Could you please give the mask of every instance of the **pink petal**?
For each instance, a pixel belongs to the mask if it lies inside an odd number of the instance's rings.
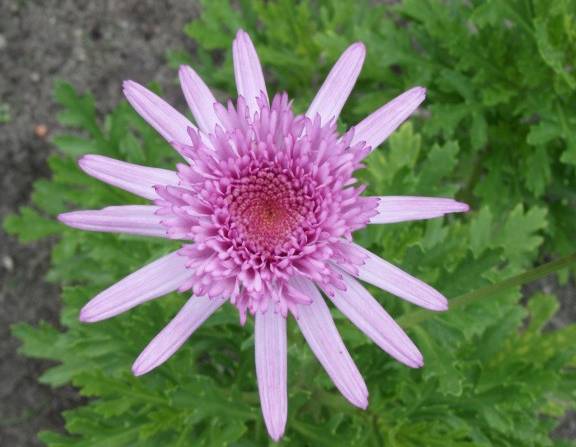
[[[191,141],[187,129],[190,128],[196,130],[196,127],[183,115],[161,98],[141,85],[133,81],[124,81],[123,86],[125,95],[127,99],[136,111],[170,143],[189,144]]]
[[[363,141],[373,149],[379,145],[410,116],[425,99],[426,89],[422,87],[414,87],[395,98],[368,116],[354,127],[354,134],[351,145]]]
[[[111,185],[116,186],[132,193],[151,200],[158,198],[158,196],[154,189],[154,185],[170,185],[175,186],[179,184],[179,180],[176,172],[164,169],[142,166],[121,161],[116,160],[108,157],[97,155],[85,155],[77,162],[84,172],[98,179]]]
[[[239,30],[233,43],[233,57],[235,77],[238,95],[244,97],[251,114],[251,115],[260,110],[257,103],[257,98],[263,93],[267,99],[267,92],[263,73],[257,53],[253,44],[248,34],[244,30]]]
[[[403,196],[386,196],[382,197],[378,197],[379,202],[377,210],[379,214],[370,219],[370,223],[375,224],[391,223],[435,218],[440,217],[448,213],[466,212],[470,209],[468,205],[448,198],[416,197]]]
[[[133,373],[137,376],[145,374],[163,363],[173,355],[201,324],[218,309],[226,301],[222,299],[212,299],[205,297],[196,297],[192,296],[178,313],[162,331],[158,333],[142,352],[133,364],[132,369]]]
[[[91,231],[124,233],[160,237],[168,237],[166,227],[161,224],[162,217],[155,214],[159,208],[155,206],[141,205],[128,205],[126,206],[113,206],[104,208],[100,210],[89,210],[75,211],[61,214],[57,217],[60,221],[71,227]]]
[[[187,102],[197,123],[200,130],[207,134],[213,133],[215,128],[216,124],[221,124],[213,107],[217,102],[212,93],[197,73],[190,66],[181,66],[179,72],[179,77],[182,89]]]
[[[317,113],[320,114],[322,124],[326,123],[333,118],[337,119],[360,73],[365,57],[366,51],[365,47],[361,42],[357,42],[349,47],[341,56],[333,67],[330,72],[306,113],[307,116],[313,119]]]
[[[305,278],[300,277],[292,279],[292,284],[298,291],[313,299],[312,303],[299,306],[297,323],[308,344],[340,392],[355,406],[365,409],[368,404],[368,391],[363,379],[346,348],[337,330],[327,305],[314,284]]]
[[[138,305],[176,290],[191,276],[191,272],[186,267],[187,257],[181,255],[176,251],[149,264],[126,277],[96,296],[83,307],[80,314],[80,320],[84,322],[94,322],[110,318]]]
[[[366,256],[364,264],[357,267],[358,271],[358,278],[397,296],[422,307],[432,310],[439,311],[447,310],[448,306],[448,302],[446,298],[433,288],[418,279],[413,277],[405,272],[357,244],[353,244],[354,248]]]
[[[255,352],[257,379],[263,417],[270,436],[277,442],[284,433],[287,417],[287,354],[286,319],[279,313],[274,312],[269,306],[265,313],[257,312],[255,316]]]
[[[421,367],[423,363],[422,354],[402,329],[360,283],[346,273],[341,271],[347,290],[344,291],[334,288],[334,296],[327,295],[340,311],[381,348],[399,361],[411,367]]]

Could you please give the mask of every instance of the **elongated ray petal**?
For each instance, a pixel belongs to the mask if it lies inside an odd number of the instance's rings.
[[[188,128],[197,129],[194,125],[182,114],[157,95],[134,81],[124,81],[123,86],[125,95],[127,99],[137,112],[170,143],[189,144],[191,141],[188,132]],[[178,146],[174,148],[178,151]]]
[[[142,166],[113,159],[108,157],[97,155],[85,155],[77,162],[84,172],[106,183],[120,188],[142,197],[153,200],[159,197],[154,189],[154,185],[168,185],[175,186],[179,184],[179,180],[176,172],[164,169]]]
[[[192,296],[178,313],[162,331],[158,333],[142,352],[133,364],[132,369],[133,373],[137,376],[145,374],[163,363],[173,355],[201,324],[218,309],[226,301],[222,299],[212,299],[205,297],[198,297]]]
[[[412,276],[360,246],[354,243],[355,248],[366,256],[364,264],[358,267],[358,278],[374,285],[388,292],[415,304],[428,309],[438,311],[443,311],[448,309],[448,302],[446,298],[436,290],[418,279]]]
[[[181,66],[179,72],[179,77],[182,89],[187,102],[197,123],[200,130],[207,134],[213,133],[216,125],[220,123],[217,115],[213,107],[217,102],[212,93],[197,73],[190,66]]]
[[[360,73],[365,57],[366,52],[365,47],[361,42],[357,42],[349,47],[342,55],[331,70],[310,106],[306,114],[309,118],[314,119],[315,114],[319,113],[323,124],[328,122],[332,118],[337,119]]]
[[[365,409],[368,404],[368,391],[363,379],[346,348],[337,330],[327,305],[319,292],[313,283],[303,277],[292,280],[292,284],[300,292],[313,299],[312,303],[299,306],[297,323],[308,344],[338,389],[353,405]]]
[[[347,290],[334,289],[334,295],[327,295],[343,314],[382,349],[401,362],[411,367],[417,368],[423,366],[423,359],[421,353],[403,330],[359,282],[345,272],[341,271]]]
[[[273,311],[271,305],[264,314],[258,311],[255,315],[255,345],[256,367],[258,386],[262,411],[266,426],[271,437],[277,442],[284,433],[287,417],[287,354],[286,319],[280,314]]]
[[[191,276],[191,272],[186,268],[187,258],[178,254],[178,252],[174,252],[149,264],[126,277],[96,296],[83,307],[80,314],[80,320],[84,322],[94,322],[110,318],[145,302],[176,290]]]
[[[168,237],[166,227],[161,224],[162,217],[155,214],[159,208],[155,206],[143,205],[129,205],[125,206],[113,206],[104,208],[100,210],[88,210],[76,211],[60,214],[57,218],[70,227],[91,231],[124,233],[160,237]]]
[[[419,197],[403,196],[386,196],[382,197],[378,197],[379,202],[377,210],[379,214],[369,219],[371,224],[379,224],[428,219],[440,217],[448,213],[468,212],[469,205],[447,198]]]
[[[426,95],[426,90],[422,87],[414,87],[400,95],[371,114],[354,127],[354,136],[351,144],[363,141],[374,150],[379,145],[411,115],[424,100]]]
[[[259,110],[257,99],[263,92],[267,96],[266,86],[262,69],[259,59],[254,46],[248,34],[244,30],[239,30],[233,43],[233,54],[234,70],[238,96],[244,97],[251,114]]]

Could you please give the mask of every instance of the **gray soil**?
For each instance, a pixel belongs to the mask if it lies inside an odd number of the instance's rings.
[[[112,108],[121,98],[120,84],[123,79],[134,79],[145,83],[154,80],[161,83],[171,103],[181,104],[182,100],[174,83],[175,74],[165,63],[165,50],[182,48],[192,51],[191,43],[181,32],[183,25],[199,12],[195,2],[182,0],[160,1],[156,0],[88,1],[56,0],[34,1],[0,0],[0,192],[0,220],[28,202],[33,181],[49,175],[45,160],[53,149],[47,138],[59,129],[54,117],[58,109],[52,98],[52,83],[58,79],[67,80],[80,89],[91,91],[96,97],[99,110],[104,113]],[[41,445],[35,436],[39,430],[64,430],[61,412],[83,402],[72,388],[51,389],[38,383],[36,378],[50,365],[46,362],[27,359],[17,354],[18,342],[10,336],[9,325],[22,321],[35,324],[42,319],[56,325],[60,306],[57,287],[42,280],[49,266],[51,244],[47,241],[23,246],[0,230],[0,446],[24,447]],[[576,307],[571,303],[574,287],[560,288],[550,279],[538,287],[553,290],[563,296],[563,308],[557,320],[558,326],[576,320]],[[569,418],[558,431],[562,437],[574,437],[576,430],[575,418]],[[7,123],[1,123],[7,107],[10,116]],[[38,133],[39,126],[46,126],[47,136]]]
[[[156,0],[80,1],[65,0],[21,1],[0,0],[0,192],[0,220],[29,202],[32,184],[35,180],[50,175],[45,160],[53,149],[47,138],[59,130],[54,116],[58,109],[51,96],[54,80],[67,80],[80,89],[94,92],[99,110],[103,113],[111,109],[121,98],[121,80],[133,79],[146,83],[156,79],[164,88],[170,100],[178,103],[181,99],[174,84],[175,72],[166,66],[165,50],[182,48],[192,51],[191,42],[182,32],[183,25],[197,14],[198,8],[195,2],[182,0],[160,1]],[[0,230],[0,445],[10,447],[40,446],[35,433],[47,429],[63,430],[62,411],[78,404],[81,400],[72,388],[51,389],[37,383],[37,377],[48,367],[48,363],[24,358],[17,354],[18,342],[10,336],[10,325],[21,321],[37,324],[41,319],[56,325],[60,306],[58,288],[42,280],[49,266],[51,243],[46,241],[23,246]],[[38,136],[38,126],[45,125],[48,133],[46,137]],[[6,124],[1,121],[7,106],[10,117]]]

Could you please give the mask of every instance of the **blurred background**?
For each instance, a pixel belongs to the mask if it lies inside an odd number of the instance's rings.
[[[574,2],[566,1],[374,1],[361,8],[339,1],[213,2],[175,0],[71,1],[0,0],[0,222],[26,205],[43,201],[32,183],[50,176],[47,160],[57,147],[71,159],[79,155],[62,140],[52,140],[61,133],[84,136],[81,126],[65,126],[57,116],[67,101],[53,98],[55,81],[65,80],[78,92],[92,92],[100,121],[122,101],[121,82],[126,79],[155,84],[169,102],[183,111],[185,102],[177,84],[175,66],[184,61],[196,65],[221,100],[233,93],[228,48],[235,29],[242,25],[253,34],[273,91],[277,85],[297,97],[295,106],[302,109],[343,47],[356,39],[367,42],[369,59],[343,118],[349,124],[409,86],[419,84],[429,87],[430,97],[414,124],[428,148],[437,143],[447,150],[454,143],[458,157],[441,183],[450,186],[438,192],[472,202],[474,210],[492,209],[472,216],[471,232],[484,231],[482,238],[472,240],[475,264],[494,252],[501,257],[485,265],[491,283],[574,251],[572,218],[575,214],[576,116],[575,90],[576,31]],[[37,431],[65,432],[61,412],[87,403],[70,385],[54,388],[38,383],[38,377],[56,362],[33,359],[17,354],[21,342],[11,335],[10,326],[21,321],[35,325],[44,320],[60,329],[61,286],[70,280],[63,273],[45,281],[59,229],[37,236],[21,226],[27,223],[25,212],[23,220],[13,220],[0,235],[0,446],[38,446]],[[560,308],[546,325],[546,331],[564,328],[576,321],[573,276],[566,272],[524,286],[517,294],[518,305],[524,307],[528,298],[542,293],[556,295]],[[375,161],[384,173],[388,162],[400,165],[387,186],[392,191],[426,193],[424,180],[398,180],[421,168],[399,159]],[[558,405],[547,412],[562,420],[550,438],[559,444],[521,444],[526,445],[563,445],[559,439],[576,439],[576,418],[571,405]],[[407,249],[409,237],[405,233],[393,251],[394,260],[418,269],[420,255]],[[449,284],[445,274],[456,270],[462,263],[443,267],[442,273],[423,271]],[[575,398],[567,380],[561,391],[567,400]],[[365,237],[370,244],[388,233]],[[491,331],[487,324],[473,336]],[[409,131],[403,134],[405,139],[416,138]],[[275,26],[285,18],[286,28]],[[494,441],[494,445],[521,445]],[[93,280],[104,285],[110,278]],[[547,368],[562,368],[550,361]],[[431,161],[420,155],[420,164]],[[381,173],[375,168],[367,177]],[[504,422],[491,420],[496,428]],[[461,232],[451,236],[464,239]]]

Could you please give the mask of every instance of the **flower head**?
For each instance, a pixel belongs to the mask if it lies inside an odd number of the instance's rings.
[[[79,163],[85,173],[153,201],[151,205],[114,206],[94,211],[77,211],[60,215],[60,220],[68,225],[86,230],[120,232],[183,240],[182,248],[140,269],[93,298],[81,311],[80,319],[88,323],[102,320],[175,290],[192,292],[192,296],[172,321],[148,345],[133,365],[134,374],[144,374],[167,360],[204,320],[228,300],[238,308],[242,324],[250,313],[255,317],[255,343],[257,376],[263,414],[270,436],[277,441],[283,434],[287,416],[286,365],[286,318],[292,314],[313,351],[345,398],[362,409],[368,405],[368,390],[338,333],[320,290],[356,325],[386,352],[412,368],[424,364],[419,350],[356,278],[365,281],[430,310],[446,310],[448,301],[438,292],[353,242],[352,232],[372,224],[432,218],[469,209],[466,205],[444,198],[362,196],[365,187],[356,183],[353,172],[362,166],[362,160],[406,119],[425,98],[425,90],[418,86],[395,98],[341,136],[335,127],[337,118],[359,74],[366,53],[363,44],[355,43],[342,54],[305,114],[294,116],[287,94],[278,94],[269,101],[261,67],[253,45],[246,33],[240,30],[232,46],[238,99],[225,105],[218,103],[206,85],[190,67],[182,67],[179,74],[183,91],[198,127],[149,90],[130,80],[124,83],[125,96],[132,105],[185,159],[174,171],[135,165],[96,155],[84,156]]]

